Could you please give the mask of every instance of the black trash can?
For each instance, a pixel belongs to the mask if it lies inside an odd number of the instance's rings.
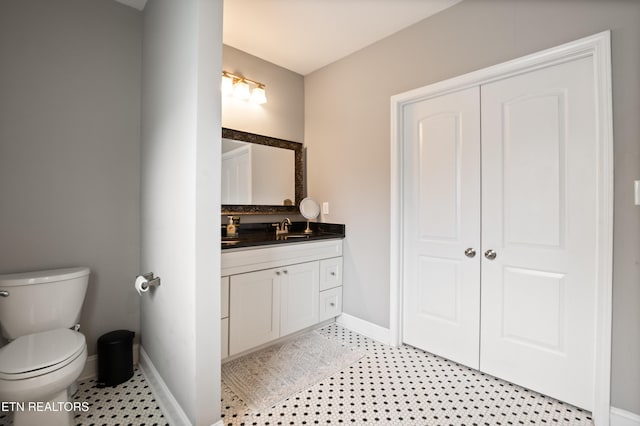
[[[117,330],[105,334],[100,337],[97,343],[98,359],[98,376],[97,387],[115,386],[128,380],[133,376],[133,361],[132,348],[134,332],[126,330]]]

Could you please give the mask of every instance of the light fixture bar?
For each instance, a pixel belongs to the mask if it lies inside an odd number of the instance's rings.
[[[265,89],[266,85],[263,83],[226,71],[222,71],[222,77],[221,90],[224,95],[232,95],[238,99],[247,100],[253,103],[259,104],[263,104],[267,102]],[[251,84],[255,86],[251,91],[249,85]]]
[[[244,81],[252,84],[258,87],[264,88],[267,86],[266,85],[257,81],[241,76],[232,73],[227,71],[222,71],[222,76],[225,77],[231,78],[235,81]]]

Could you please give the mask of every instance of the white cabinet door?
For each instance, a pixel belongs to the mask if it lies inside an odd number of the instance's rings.
[[[594,90],[593,63],[590,57],[524,74],[482,86],[482,251],[493,250],[497,256],[492,261],[483,257],[482,271],[481,370],[548,395],[590,410],[593,406],[594,385],[593,380],[595,338],[596,248],[597,219],[596,215],[597,123]]]
[[[229,287],[230,278],[226,276],[221,278],[221,351],[221,358],[224,359],[229,355]]]
[[[278,268],[276,273],[281,277],[281,299],[280,332],[281,336],[300,330],[315,324],[319,321],[319,261],[304,263]]]
[[[229,317],[221,319],[221,359],[226,359],[229,355]]]
[[[224,277],[221,277],[221,318],[227,318],[229,315],[229,286],[230,280],[228,276]]]
[[[233,355],[280,337],[280,312],[281,282],[274,269],[260,271],[230,276],[229,349],[229,355]]]
[[[479,368],[480,263],[480,136],[479,88],[476,87],[405,106],[404,121],[405,158],[404,233],[403,341],[473,368]]]

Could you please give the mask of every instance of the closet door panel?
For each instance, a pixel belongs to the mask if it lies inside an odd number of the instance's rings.
[[[473,88],[419,102],[406,107],[404,117],[405,163],[404,232],[405,252],[403,300],[403,342],[474,368],[478,368],[479,345],[479,274],[480,256],[465,255],[465,249],[473,249],[479,252],[480,218],[480,193],[479,88]]]
[[[482,86],[482,251],[494,250],[495,259],[483,258],[482,271],[481,370],[491,374],[587,409],[592,409],[595,329],[595,306],[596,272],[595,268],[596,208],[596,118],[592,59],[580,59],[502,80]]]

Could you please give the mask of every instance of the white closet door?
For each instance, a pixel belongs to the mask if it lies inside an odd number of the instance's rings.
[[[484,255],[482,265],[481,370],[485,372],[590,410],[593,406],[593,382],[595,335],[596,251],[596,209],[597,131],[592,58],[585,58],[531,72],[482,86],[482,255],[492,249],[496,256],[492,261]]]
[[[479,359],[480,261],[480,137],[479,88],[476,87],[405,106],[404,117],[405,162],[404,233],[403,342],[474,368],[478,368]],[[471,256],[474,249],[478,254]]]
[[[222,177],[221,200],[221,204],[252,204],[252,148],[249,143],[248,145],[222,154]]]

